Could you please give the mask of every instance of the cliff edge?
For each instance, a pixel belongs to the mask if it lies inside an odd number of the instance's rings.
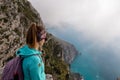
[[[0,73],[2,73],[2,69],[6,63],[7,62],[12,59],[15,55],[16,50],[25,44],[25,38],[26,34],[25,32],[27,31],[28,27],[31,23],[31,22],[35,22],[40,25],[44,25],[41,19],[39,14],[32,6],[27,0],[0,0]],[[44,57],[46,72],[48,76],[46,77],[51,77],[52,75],[52,79],[48,78],[47,80],[53,80],[51,79],[57,80],[71,80],[66,76],[69,75],[70,69],[69,71],[69,66],[72,61],[74,58],[78,53],[74,46],[71,44],[62,40],[57,38],[51,34],[49,33],[47,33],[48,40],[44,46],[43,48],[44,48],[46,54]],[[78,80],[80,80],[79,78]]]

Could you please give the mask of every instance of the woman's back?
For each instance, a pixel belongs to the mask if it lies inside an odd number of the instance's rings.
[[[24,80],[46,80],[45,77],[44,64],[40,55],[43,53],[39,51],[34,49],[29,48],[26,44],[25,46],[24,46],[17,51],[20,52],[16,54],[18,55],[22,55],[20,56],[24,57],[23,64],[22,64],[24,76]]]

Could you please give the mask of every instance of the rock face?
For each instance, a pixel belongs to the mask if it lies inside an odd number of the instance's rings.
[[[81,74],[75,73],[70,73],[69,77],[70,75],[69,80],[84,80],[83,76],[79,75]]]
[[[53,80],[53,76],[50,74],[46,74],[46,80]]]
[[[54,56],[59,57],[68,64],[70,64],[78,53],[79,52],[75,49],[74,45],[71,44],[56,37],[51,34],[49,34],[49,37],[48,44],[51,43],[54,45],[50,45],[48,46],[52,48],[50,52],[52,52]]]
[[[2,66],[6,63],[5,62],[12,58],[13,55],[17,48],[18,48],[25,43],[25,33],[28,28],[28,26],[29,26],[31,22],[36,22],[42,25],[43,25],[39,15],[37,12],[31,5],[28,1],[24,0],[0,0],[0,55],[1,53],[0,58],[0,67],[4,67]]]
[[[120,80],[120,77],[118,77],[117,80]]]
[[[6,64],[6,62],[13,58],[15,55],[15,51],[23,45],[25,44],[25,37],[28,27],[31,23],[31,22],[35,22],[39,25],[44,25],[41,19],[39,14],[31,5],[27,0],[0,0],[0,72],[2,71],[2,67]],[[53,78],[55,80],[68,80],[70,79],[66,79],[66,76],[69,72],[69,65],[74,58],[77,54],[77,50],[75,49],[73,45],[69,44],[69,43],[59,39],[53,36],[53,35],[49,33],[47,34],[48,38],[48,42],[45,44],[44,49],[46,53],[46,55],[44,59],[45,61],[46,73],[50,74],[47,76],[50,77],[52,73],[52,76],[53,77],[51,78],[46,80],[52,80],[52,79]]]
[[[69,43],[57,38],[51,34],[46,35],[48,36],[48,41],[43,48],[44,48],[46,54],[45,59],[46,73],[52,74],[54,79],[55,80],[59,80],[57,79],[62,80],[68,80],[70,79],[66,76],[69,75],[69,70],[70,72],[69,67],[70,64],[74,58],[78,53],[77,51],[72,44]]]

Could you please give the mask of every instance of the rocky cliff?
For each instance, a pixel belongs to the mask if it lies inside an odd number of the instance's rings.
[[[3,67],[6,61],[7,61],[13,57],[16,50],[17,49],[25,43],[25,32],[27,31],[28,27],[29,26],[31,22],[36,22],[42,25],[43,25],[39,15],[37,12],[31,5],[28,1],[24,0],[0,0],[0,60],[1,58],[0,63],[0,67]]]
[[[69,79],[68,79],[67,74],[69,77],[70,73],[69,66],[72,61],[77,54],[78,53],[74,46],[71,44],[60,39],[59,39],[51,34],[50,33],[46,36],[48,36],[48,41],[43,48],[44,48],[46,54],[45,59],[45,66],[46,64],[45,68],[46,66],[45,70],[46,68],[46,73],[52,74],[54,76],[54,80],[71,80]],[[59,76],[56,76],[57,75]]]
[[[15,51],[23,45],[25,44],[25,38],[26,32],[31,22],[35,22],[40,25],[44,25],[41,19],[39,14],[32,6],[27,0],[0,0],[0,68],[2,68],[6,63],[8,61],[14,57],[15,55]],[[44,57],[45,64],[46,70],[46,74],[47,72],[49,76],[50,77],[52,76],[50,75],[51,73],[53,77],[52,78],[47,80],[52,80],[52,79],[56,80],[69,80],[67,77],[68,74],[69,76],[69,65],[74,58],[77,54],[77,51],[73,45],[69,43],[59,39],[52,35],[52,34],[49,33],[47,34],[48,40],[44,46],[43,48],[44,48],[46,54]],[[0,71],[2,71],[1,69]]]

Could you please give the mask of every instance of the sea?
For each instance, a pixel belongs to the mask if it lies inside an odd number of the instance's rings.
[[[98,43],[100,42],[95,40],[90,40],[88,36],[87,38],[83,33],[84,32],[77,32],[76,29],[69,27],[61,27],[63,28],[54,27],[52,28],[48,28],[47,31],[51,33],[55,36],[72,44],[73,44],[78,51],[79,53],[72,62],[70,66],[70,70],[73,72],[77,72],[78,73],[84,77],[84,80],[117,80],[118,77],[120,77],[120,60],[119,58],[120,56],[117,56],[113,53],[116,53],[115,49],[119,47],[117,45],[116,48],[111,45],[112,44],[101,46],[102,45]],[[120,50],[119,48],[118,52]]]

